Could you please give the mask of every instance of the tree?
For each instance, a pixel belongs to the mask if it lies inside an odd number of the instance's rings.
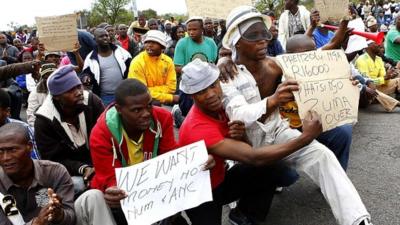
[[[155,18],[157,17],[157,12],[155,10],[151,9],[147,9],[147,10],[140,11],[142,12],[140,13],[144,15],[146,19]]]
[[[285,0],[257,0],[255,6],[260,12],[263,12],[267,10],[270,10],[274,12],[276,17],[279,18],[279,15],[283,12],[285,3]],[[300,4],[305,6],[309,9],[311,9],[313,6],[313,0],[300,0],[299,3]]]
[[[121,13],[126,15],[127,10],[125,8],[130,1],[131,0],[96,0],[96,1],[93,5],[91,12],[91,16],[93,16],[93,18],[89,18],[90,24],[93,22],[96,22],[97,24],[102,22],[106,22],[110,24],[115,24],[121,15]]]

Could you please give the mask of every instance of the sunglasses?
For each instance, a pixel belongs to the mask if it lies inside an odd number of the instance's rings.
[[[239,28],[239,32],[242,38],[247,41],[251,42],[255,42],[263,40],[267,40],[268,41],[272,39],[272,35],[270,31],[265,27],[264,28],[256,30],[247,30],[246,32],[242,33],[242,32]]]

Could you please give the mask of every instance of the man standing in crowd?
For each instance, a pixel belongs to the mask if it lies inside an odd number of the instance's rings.
[[[127,35],[127,31],[128,27],[124,24],[120,24],[118,27],[118,35],[117,40],[121,43],[121,47],[128,51],[131,54],[132,58],[136,57],[136,56],[139,52],[138,46],[136,42],[135,42],[133,38]]]
[[[129,70],[128,78],[136,78],[147,86],[153,99],[153,104],[158,105],[166,103],[178,103],[179,97],[178,95],[174,95],[176,88],[176,74],[173,62],[171,58],[163,53],[167,45],[165,34],[157,30],[150,30],[146,35],[144,42],[145,44],[145,50],[132,60]]]
[[[181,74],[182,67],[197,58],[210,63],[215,63],[217,56],[217,47],[214,41],[210,38],[203,35],[204,29],[203,25],[203,21],[201,17],[193,17],[188,19],[186,23],[187,31],[189,36],[183,38],[178,42],[175,50],[174,61],[177,73]]]
[[[179,77],[181,73],[182,67],[197,58],[201,59],[201,60],[206,62],[215,63],[217,58],[218,50],[216,45],[214,41],[210,38],[203,35],[204,30],[203,21],[202,17],[193,17],[188,19],[186,23],[189,36],[181,39],[177,44],[175,49],[174,62],[176,71]],[[183,119],[181,115],[186,116],[191,107],[193,103],[192,99],[188,97],[185,93],[180,93],[179,108],[178,105],[174,106],[173,113],[176,126],[179,127]]]
[[[27,128],[23,125],[18,123],[8,123],[0,128],[0,201],[7,206],[0,211],[0,225],[24,224],[41,225],[52,224],[69,225],[75,223],[73,183],[66,169],[60,164],[48,161],[34,160],[30,158],[32,147]]]
[[[279,113],[278,106],[294,100],[292,92],[299,89],[297,81],[289,80],[278,85],[277,81],[281,79],[282,72],[277,63],[266,56],[266,45],[271,36],[265,24],[271,23],[252,7],[242,6],[232,10],[226,23],[231,24],[223,41],[224,46],[238,53],[235,62],[238,68],[238,75],[227,83],[222,85],[224,96],[223,102],[228,116],[243,121],[246,125],[246,132],[251,142],[254,147],[284,143],[300,135],[299,131],[289,128],[287,122],[282,119]],[[360,198],[356,190],[340,165],[333,153],[325,146],[317,142],[313,142],[285,158],[283,162],[292,167],[305,172],[320,188],[335,216],[340,224],[360,224],[365,225],[370,224],[369,220],[370,216]],[[311,45],[314,49],[304,49],[304,51],[315,50],[315,45]],[[303,45],[298,47],[307,47]]]
[[[273,24],[272,24],[269,30],[271,32],[272,36],[272,38],[268,44],[268,48],[267,51],[268,55],[274,57],[283,54],[284,52],[283,48],[281,44],[278,39],[278,31],[277,27]]]
[[[397,62],[400,61],[400,17],[397,17],[394,24],[395,24],[395,28],[394,26],[387,34],[385,40],[385,56],[394,60]]]
[[[208,37],[214,40],[215,43],[217,36],[216,30],[215,32],[214,27],[214,26],[213,22],[211,18],[205,18],[204,21],[204,36]]]
[[[152,18],[151,17],[148,21],[148,24],[147,22],[149,30],[158,30],[158,24],[156,19]]]
[[[68,65],[57,69],[47,80],[49,94],[43,104],[38,110],[36,114],[35,127],[35,136],[41,156],[41,158],[58,162],[64,165],[73,179],[75,187],[75,192],[79,193],[84,190],[94,173],[88,142],[91,131],[97,120],[97,119],[104,109],[100,99],[95,95],[87,91],[84,91],[81,82],[77,76],[72,65]]]
[[[282,45],[285,50],[287,40],[291,37],[296,34],[304,34],[310,25],[310,13],[304,6],[298,5],[300,0],[285,0],[285,11],[281,15],[279,19],[279,34],[278,39]]]
[[[10,118],[10,114],[11,100],[9,95],[4,89],[0,89],[0,127],[6,125],[4,124],[13,123],[19,123],[25,126],[27,129],[31,143],[32,143],[32,152],[31,157],[34,159],[39,159],[40,157],[37,148],[34,135],[34,129],[26,123],[22,121]]]
[[[127,77],[129,67],[131,60],[131,56],[128,51],[119,46],[117,46],[111,43],[110,38],[106,30],[101,28],[97,28],[94,33],[96,43],[98,48],[94,50],[86,57],[82,74],[82,80],[85,85],[92,85],[94,89],[92,89],[95,94],[99,95],[105,105],[107,105],[113,101],[114,101],[114,95],[115,89],[123,79]]]
[[[10,64],[18,62],[18,57],[19,51],[15,46],[7,44],[7,38],[5,34],[0,33],[0,60],[3,60],[7,62],[7,64]]]

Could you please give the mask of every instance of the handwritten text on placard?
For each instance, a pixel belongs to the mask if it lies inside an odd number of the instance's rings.
[[[322,120],[323,130],[325,131],[344,124],[351,123],[355,123],[357,120],[359,95],[359,91],[358,87],[353,85],[350,80],[350,66],[344,53],[342,50],[320,51],[319,50],[301,53],[280,55],[277,59],[281,66],[284,72],[285,79],[293,79],[299,82],[300,90],[294,94],[298,107],[300,118],[303,119],[309,110],[317,111],[321,116]]]
[[[62,51],[71,50],[74,48],[74,44],[78,41],[77,33],[76,16],[75,14],[70,14],[66,15],[45,17],[37,17],[35,18],[37,25],[40,42],[44,43],[45,47],[47,51]]]
[[[116,169],[117,186],[121,189],[126,191],[128,195],[125,199],[121,201],[123,211],[129,224],[151,224],[161,220],[183,210],[197,206],[204,202],[212,200],[211,188],[209,171],[203,171],[202,168],[208,157],[207,151],[204,142],[202,141],[175,150],[161,155],[155,158],[129,167]]]

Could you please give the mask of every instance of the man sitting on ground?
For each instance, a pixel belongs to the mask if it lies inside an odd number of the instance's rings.
[[[123,80],[116,90],[115,94],[116,100],[115,104],[110,105],[106,111],[102,113],[92,131],[90,138],[90,148],[93,161],[96,172],[92,181],[91,187],[104,192],[104,197],[107,203],[112,210],[118,223],[124,223],[125,218],[120,207],[120,201],[126,197],[124,192],[116,187],[115,168],[133,165],[155,157],[160,154],[164,153],[177,147],[174,137],[173,130],[172,116],[168,111],[160,107],[152,106],[152,98],[147,87],[141,81],[134,79]]]
[[[29,135],[30,140],[32,144],[32,152],[31,157],[34,159],[39,159],[40,157],[37,149],[35,140],[34,135],[34,129],[26,123],[22,121],[10,118],[10,114],[11,100],[9,95],[4,89],[0,89],[0,127],[6,125],[4,124],[13,123],[19,123],[26,127]]]
[[[237,215],[245,215],[249,225],[264,221],[270,207],[276,184],[276,179],[279,173],[278,167],[266,167],[278,161],[312,142],[314,138],[318,136],[322,129],[318,116],[314,113],[304,120],[305,125],[303,134],[285,143],[260,147],[256,149],[245,143],[246,139],[243,121],[229,121],[224,111],[222,101],[223,93],[218,79],[220,71],[214,66],[197,59],[184,67],[180,88],[184,92],[193,98],[194,104],[182,125],[179,135],[180,145],[186,145],[204,139],[209,153],[213,155],[216,161],[216,166],[211,172],[211,180],[213,191],[213,201],[205,203],[197,207],[186,211],[193,225],[221,225],[222,206],[236,200],[240,199],[237,209],[229,217],[233,224],[246,224],[238,221]],[[234,160],[239,162],[226,171],[224,160]],[[230,127],[238,127],[240,132],[231,132]]]
[[[137,79],[146,85],[149,90],[154,103],[158,105],[166,103],[178,103],[179,97],[178,95],[174,95],[176,88],[176,74],[174,64],[171,58],[163,53],[167,45],[165,34],[157,30],[151,30],[146,34],[144,42],[146,49],[132,60],[129,70],[128,78],[133,78]]]
[[[34,160],[30,158],[32,147],[27,128],[21,124],[17,123],[8,123],[0,128],[0,201],[11,207],[6,207],[0,210],[0,225],[24,224],[41,225],[53,224],[68,225],[75,224],[75,216],[73,202],[74,193],[72,181],[67,171],[62,165],[48,161]]]
[[[360,73],[369,78],[373,80],[375,85],[376,85],[376,89],[383,93],[388,95],[392,94],[396,94],[396,98],[399,99],[400,97],[400,78],[396,77],[397,75],[392,68],[386,71],[382,58],[378,56],[380,53],[380,46],[373,41],[368,41],[368,46],[365,53],[359,57],[356,61],[356,67],[360,72]]]
[[[83,90],[82,84],[78,77],[72,65],[67,65],[60,68],[51,74],[47,82],[49,94],[43,104],[36,113],[35,128],[35,136],[42,159],[45,159],[61,163],[65,166],[72,177],[75,185],[75,190],[77,194],[85,189],[94,173],[92,162],[90,155],[88,140],[92,129],[95,124],[97,119],[104,109],[100,99],[95,95],[87,91]]]

